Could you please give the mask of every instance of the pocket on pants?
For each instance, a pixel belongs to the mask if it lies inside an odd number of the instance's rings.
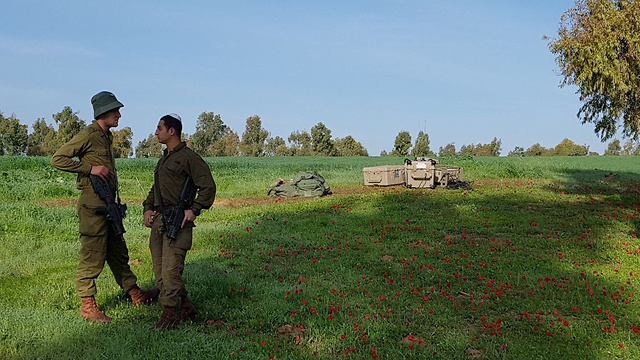
[[[193,227],[192,223],[187,223],[184,228],[180,230],[177,234],[176,239],[171,242],[171,246],[181,249],[186,251],[191,249],[192,245],[192,229]]]
[[[79,229],[80,234],[88,236],[102,236],[107,234],[108,230],[108,226],[106,218],[102,215],[96,214],[95,211],[96,208],[89,206],[85,204],[78,205]]]

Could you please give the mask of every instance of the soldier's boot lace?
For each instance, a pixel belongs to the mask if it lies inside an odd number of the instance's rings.
[[[169,330],[175,329],[180,322],[180,319],[178,313],[178,307],[173,307],[165,306],[161,317],[159,321],[155,324],[154,328],[160,329]]]
[[[197,313],[196,309],[192,302],[187,298],[185,298],[182,302],[180,309],[179,314],[180,321],[193,321],[196,319]]]
[[[94,296],[81,297],[82,305],[80,312],[80,315],[87,320],[92,322],[101,323],[107,323],[112,321],[112,318],[107,316],[101,311],[98,308]]]
[[[129,290],[128,293],[132,300],[133,305],[136,306],[143,304],[148,304],[152,302],[157,301],[160,291],[158,288],[154,288],[147,290],[143,290],[138,287],[138,285],[134,285],[134,287]]]

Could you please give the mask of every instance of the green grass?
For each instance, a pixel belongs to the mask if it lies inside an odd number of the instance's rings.
[[[168,332],[149,329],[160,317],[161,306],[132,307],[106,269],[98,280],[98,304],[115,322],[103,326],[86,322],[78,314],[80,302],[75,293],[74,282],[78,247],[74,176],[51,169],[48,158],[0,158],[0,358],[15,359],[123,358],[310,359],[485,359],[567,359],[640,358],[640,324],[638,271],[639,267],[640,158],[634,157],[529,158],[441,158],[442,164],[463,166],[466,179],[474,182],[471,190],[380,188],[369,191],[362,186],[362,167],[403,163],[400,158],[207,158],[219,188],[219,202],[233,206],[215,206],[198,219],[193,250],[188,253],[184,277],[190,294],[200,313],[197,322],[181,324],[178,330]],[[142,225],[141,202],[150,187],[155,160],[127,159],[118,161],[123,199],[129,203],[126,238],[141,286],[154,286],[147,240],[149,231]],[[267,200],[247,202],[246,198],[264,198],[270,183],[279,178],[289,178],[303,170],[318,170],[334,189],[349,188],[346,195],[300,200]]]

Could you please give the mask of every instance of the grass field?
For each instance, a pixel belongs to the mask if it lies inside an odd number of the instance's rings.
[[[52,169],[47,158],[0,157],[0,359],[156,358],[269,359],[640,359],[640,240],[640,157],[442,158],[442,164],[462,166],[473,188],[455,190],[439,189],[371,188],[362,186],[362,166],[402,164],[399,158],[207,158],[219,189],[215,205],[199,217],[184,275],[190,295],[200,312],[196,323],[182,323],[177,331],[151,330],[163,310],[159,305],[132,308],[106,268],[98,281],[97,303],[114,321],[104,326],[87,322],[78,315],[80,304],[74,284],[78,253],[75,176]],[[155,159],[120,159],[118,165],[122,197],[130,208],[125,223],[132,267],[143,287],[154,286],[148,243],[148,229],[142,225],[142,201],[150,188]],[[279,178],[290,178],[302,170],[318,170],[329,182],[335,194],[319,199],[281,199],[265,197],[270,184]]]

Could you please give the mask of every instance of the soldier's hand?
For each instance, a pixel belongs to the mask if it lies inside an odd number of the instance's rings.
[[[152,210],[148,210],[144,212],[144,225],[147,227],[151,227],[155,216],[155,212]]]
[[[96,165],[98,166],[92,166],[91,169],[91,174],[99,177],[103,180],[107,181],[111,178],[111,174],[109,170],[106,166]]]
[[[182,223],[181,228],[185,228],[184,227],[187,222],[192,222],[194,221],[196,217],[192,210],[190,209],[188,209],[184,211],[185,215]]]

